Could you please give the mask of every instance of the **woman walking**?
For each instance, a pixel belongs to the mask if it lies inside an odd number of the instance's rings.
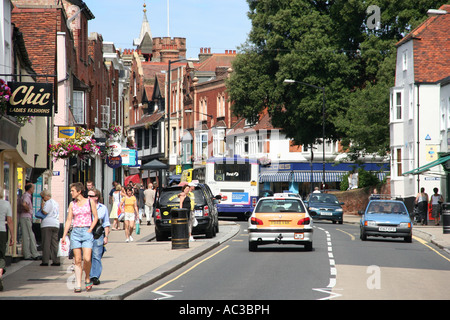
[[[115,190],[112,195],[113,199],[113,205],[111,210],[110,217],[112,219],[114,219],[113,222],[112,230],[119,230],[118,210],[122,197],[121,192],[122,194],[122,188],[120,184],[116,184]]]
[[[192,214],[191,209],[191,200],[189,196],[190,191],[190,187],[189,185],[185,185],[182,189],[182,193],[179,195],[180,199],[180,208],[182,208],[187,209],[187,213],[189,232],[189,240],[191,241],[195,241],[193,237],[192,238],[192,233],[193,223],[191,215]]]
[[[87,292],[92,289],[93,284],[90,280],[91,258],[94,238],[93,237],[92,231],[98,220],[96,205],[94,201],[90,199],[86,199],[83,195],[84,187],[82,183],[79,182],[71,184],[70,189],[71,195],[74,201],[70,203],[68,213],[67,219],[62,240],[65,244],[65,239],[72,223],[73,227],[70,239],[70,245],[73,250],[75,267],[76,286],[73,292],[77,293],[81,292],[81,281],[83,270],[85,274],[85,288]]]
[[[0,221],[3,223],[0,223],[0,291],[3,291],[3,287],[2,276],[6,271],[5,266],[6,268],[6,262],[5,258],[7,249],[7,242],[8,236],[5,223],[3,222],[6,220],[8,228],[10,235],[10,241],[9,245],[12,246],[14,243],[14,239],[12,215],[12,210],[11,206],[9,202],[3,199],[4,195],[3,189],[4,188],[0,187]]]
[[[422,225],[427,225],[427,218],[428,202],[429,198],[427,193],[425,193],[425,189],[422,187],[419,194],[417,194],[415,201],[415,202],[418,206],[418,210],[422,220]]]
[[[137,202],[136,198],[133,193],[133,187],[126,187],[126,196],[121,199],[120,205],[124,204],[124,210],[125,214],[124,221],[126,240],[126,242],[132,241],[134,240],[132,236],[133,231],[135,226],[135,222],[138,218],[138,211]]]
[[[49,190],[45,189],[40,194],[42,199],[41,206],[42,211],[46,216],[41,223],[42,247],[42,261],[41,266],[48,266],[50,258],[52,261],[52,266],[60,266],[60,259],[57,255],[58,249],[58,236],[60,223],[59,222],[59,206],[57,202],[51,198],[52,196]]]

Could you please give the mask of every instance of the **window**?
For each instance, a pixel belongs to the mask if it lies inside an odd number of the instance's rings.
[[[249,162],[243,163],[230,163],[229,164],[227,160],[225,163],[214,163],[214,181],[250,181],[251,166]]]
[[[396,92],[396,96],[395,113],[396,117],[394,118],[397,120],[401,120],[402,118],[402,96],[401,92]]]
[[[402,171],[402,151],[401,149],[397,149],[397,175],[400,176],[401,176],[403,172]]]
[[[106,98],[106,105],[101,106],[101,122],[102,128],[106,129],[109,128],[110,120],[110,98]]]
[[[391,90],[390,101],[390,109],[391,107],[390,114],[390,118],[392,122],[398,121],[403,119],[403,113],[402,115],[403,109],[403,94],[402,96],[403,90],[399,88],[397,89],[393,89]]]
[[[84,92],[82,91],[73,91],[73,97],[72,112],[76,123],[79,124],[85,124],[85,105]]]
[[[223,129],[214,129],[213,132],[213,156],[224,156],[225,154],[225,140],[224,142],[225,134],[225,130]]]

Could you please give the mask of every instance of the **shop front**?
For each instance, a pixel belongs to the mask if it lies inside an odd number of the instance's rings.
[[[360,165],[353,163],[325,163],[325,171],[322,163],[304,163],[289,162],[272,164],[268,166],[261,166],[259,179],[260,185],[260,191],[265,190],[270,190],[276,193],[281,192],[291,192],[300,194],[301,196],[305,196],[317,187],[322,190],[322,182],[325,181],[325,189],[340,189],[340,184],[344,176],[349,172],[356,170],[361,167],[368,171],[376,172],[381,181],[384,177],[389,169],[389,165],[384,163],[365,163]]]

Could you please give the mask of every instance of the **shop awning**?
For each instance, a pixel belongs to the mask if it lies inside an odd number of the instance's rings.
[[[262,172],[260,175],[260,182],[311,182],[311,171],[302,171],[298,172]],[[338,182],[342,181],[342,177],[348,172],[340,171],[325,171],[325,182]],[[323,172],[321,171],[313,171],[312,176],[312,182],[322,182]]]
[[[405,175],[413,174],[412,175],[420,174],[424,172],[428,171],[432,168],[438,165],[443,164],[450,160],[450,155],[448,155],[440,158],[427,164],[409,171],[408,171],[402,174]]]

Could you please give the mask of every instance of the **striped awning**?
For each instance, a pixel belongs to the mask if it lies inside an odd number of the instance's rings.
[[[311,182],[311,171],[278,172],[280,171],[268,172],[270,171],[260,173],[259,182]],[[341,182],[343,178],[348,172],[346,171],[325,171],[325,183],[336,182]],[[318,182],[322,182],[323,175],[323,171],[312,171],[312,181],[316,183]],[[378,172],[377,175],[378,178],[381,182],[383,180],[387,173],[385,172]]]

